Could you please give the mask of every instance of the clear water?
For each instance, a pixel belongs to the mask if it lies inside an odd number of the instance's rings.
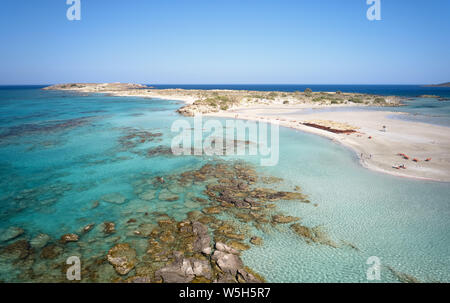
[[[81,96],[73,93],[41,91],[36,87],[8,87],[0,90],[0,229],[18,225],[26,230],[23,236],[29,239],[40,233],[46,233],[56,240],[64,233],[77,231],[87,224],[114,221],[121,240],[129,242],[141,252],[145,251],[146,241],[130,235],[125,223],[131,214],[137,216],[154,211],[164,212],[182,220],[190,210],[201,209],[200,205],[187,205],[182,198],[177,202],[145,201],[139,200],[133,190],[135,182],[143,178],[176,173],[199,167],[211,159],[199,157],[171,157],[159,156],[147,157],[138,150],[163,145],[170,145],[172,136],[170,126],[174,120],[180,118],[174,111],[180,104],[174,101],[150,99],[97,96]],[[243,256],[244,262],[272,282],[366,282],[366,261],[369,256],[378,256],[383,263],[382,282],[399,281],[385,268],[389,266],[423,281],[450,281],[450,261],[448,257],[450,249],[450,187],[448,183],[427,182],[398,178],[369,171],[359,165],[354,153],[325,139],[287,129],[280,129],[280,163],[275,167],[257,167],[261,173],[281,177],[285,180],[279,187],[290,188],[298,184],[317,206],[285,201],[278,206],[286,213],[300,217],[306,226],[322,226],[336,243],[352,243],[358,250],[343,245],[339,248],[307,244],[287,227],[278,227],[259,234],[264,240],[264,245],[247,250]],[[126,148],[118,142],[129,132],[129,128],[160,132],[164,135],[137,148]],[[113,244],[107,239],[93,239],[87,246],[73,244],[67,254],[79,254],[85,258],[104,255]],[[0,280],[16,281],[17,268],[5,260],[0,260]],[[128,199],[123,205],[101,201],[98,207],[92,209],[92,204],[104,195],[113,192],[119,192]],[[193,187],[190,191],[201,195],[202,188]],[[257,158],[249,158],[250,163],[258,163]],[[27,199],[16,199],[25,195]]]

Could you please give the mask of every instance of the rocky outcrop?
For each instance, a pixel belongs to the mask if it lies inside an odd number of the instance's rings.
[[[5,230],[1,230],[0,233],[0,242],[6,242],[10,240],[14,239],[18,237],[24,233],[24,231],[22,228],[11,226],[13,227],[10,227]]]
[[[232,254],[239,255],[239,251],[221,242],[217,242],[215,245],[216,251],[220,251],[228,254]]]
[[[206,105],[191,104],[182,107],[177,110],[178,113],[184,116],[191,117],[192,117],[199,114],[204,114],[213,112],[217,112],[219,110],[218,108],[214,108],[210,106]]]
[[[212,256],[212,260],[216,262],[217,265],[221,271],[216,282],[221,283],[260,283],[264,282],[264,279],[251,272],[249,268],[245,267],[242,261],[239,256],[239,252],[237,250],[230,247],[222,243],[219,242],[215,244],[216,250]]]
[[[219,246],[216,246],[216,250],[212,256],[212,260],[214,260],[217,264],[220,269],[226,274],[230,274],[234,277],[236,275],[238,270],[243,268],[244,266],[243,262],[237,254],[230,253],[230,248],[225,245],[225,251],[222,251],[217,248]]]
[[[192,225],[192,229],[194,234],[196,235],[196,239],[193,247],[195,252],[200,252],[206,255],[210,255],[212,253],[211,244],[211,239],[208,233],[208,229],[206,226],[199,222],[193,222]]]
[[[137,261],[136,258],[136,253],[135,249],[131,248],[128,243],[121,243],[116,245],[110,249],[107,255],[107,260],[114,268],[119,275],[126,275],[134,268]]]
[[[186,283],[191,282],[194,278],[199,277],[203,277],[210,280],[212,276],[212,272],[210,264],[208,260],[203,260],[192,258],[185,258],[181,252],[174,252],[175,261],[171,264],[158,270],[155,274],[155,279],[161,281],[165,283]]]

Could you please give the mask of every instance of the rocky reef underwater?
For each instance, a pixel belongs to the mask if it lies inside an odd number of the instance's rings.
[[[255,245],[264,245],[263,240],[256,234],[268,232],[279,225],[288,225],[305,243],[339,246],[318,228],[312,228],[302,225],[300,218],[285,215],[277,209],[277,203],[290,201],[314,207],[298,186],[290,191],[276,191],[271,185],[282,182],[279,178],[268,176],[261,177],[252,166],[240,161],[214,161],[194,170],[188,170],[179,174],[150,177],[144,176],[133,183],[134,193],[138,198],[130,201],[119,192],[102,195],[101,201],[119,205],[128,203],[128,211],[123,212],[119,222],[88,223],[82,228],[55,238],[43,233],[30,238],[21,227],[12,226],[2,231],[0,239],[1,243],[0,256],[2,280],[9,281],[66,282],[66,259],[70,256],[80,256],[82,267],[82,282],[263,282],[265,278],[244,265],[240,254]],[[182,208],[186,213],[184,218],[177,218],[164,211],[156,211],[141,206],[157,202],[167,204],[167,208]],[[99,201],[93,201],[92,208],[98,207]],[[139,209],[133,209],[133,205],[139,205]],[[102,251],[102,246],[110,249]]]

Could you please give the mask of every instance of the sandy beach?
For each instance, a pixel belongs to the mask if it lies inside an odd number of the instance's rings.
[[[273,105],[243,107],[221,112],[208,114],[208,116],[224,117],[271,122],[277,122],[282,126],[292,128],[322,136],[352,149],[356,152],[362,165],[370,169],[398,176],[449,182],[450,178],[450,128],[422,123],[389,118],[390,115],[407,115],[403,113],[384,111],[353,111],[319,112],[310,111],[311,106],[305,105],[287,105],[271,104]],[[340,134],[304,125],[309,122],[333,123],[352,126],[357,131],[349,134],[344,133]],[[403,164],[406,168],[392,168]],[[409,159],[399,155],[399,153],[405,154]]]

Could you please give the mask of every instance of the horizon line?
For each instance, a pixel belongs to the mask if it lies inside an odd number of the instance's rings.
[[[316,86],[321,85],[331,85],[335,86],[342,85],[342,86],[349,85],[370,85],[374,86],[377,85],[394,86],[398,86],[405,85],[403,86],[412,85],[418,86],[425,85],[437,85],[442,84],[448,82],[434,83],[408,83],[404,84],[394,83],[154,83],[134,82],[124,81],[104,82],[100,81],[98,82],[66,82],[38,84],[22,84],[18,83],[10,84],[0,84],[0,86],[48,86],[62,84],[69,84],[74,83],[85,84],[92,83],[96,84],[105,83],[126,83],[141,84],[150,86],[155,85],[211,85],[209,86],[218,85],[280,85],[300,85],[298,86],[312,85]]]

